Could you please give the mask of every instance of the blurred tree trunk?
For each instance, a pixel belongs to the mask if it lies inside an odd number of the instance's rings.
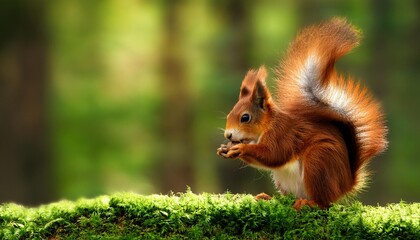
[[[46,27],[44,22],[45,10],[45,2],[39,1],[7,1],[3,3],[0,12],[1,23],[0,52],[0,173],[0,202],[10,201],[32,205],[44,203],[52,199],[50,159],[48,145],[46,107],[48,68],[47,59]]]
[[[394,70],[392,65],[390,65],[392,47],[390,44],[392,41],[393,36],[392,31],[392,18],[389,14],[393,11],[389,0],[375,0],[370,2],[370,8],[372,12],[372,26],[369,30],[369,38],[366,39],[366,43],[369,49],[370,64],[365,68],[369,70],[367,74],[370,85],[370,89],[378,99],[379,101],[384,103],[393,101],[386,101],[386,99],[397,99],[396,91],[398,95],[398,87],[389,95],[387,89],[391,74]],[[389,176],[386,172],[386,166],[389,166],[389,155],[386,153],[377,157],[371,162],[370,167],[375,172],[371,182],[370,191],[364,193],[365,202],[369,204],[373,204],[386,202],[390,195],[390,187],[388,187],[394,183],[388,182]]]
[[[224,1],[222,11],[226,28],[223,38],[227,38],[225,46],[223,58],[226,63],[225,68],[222,73],[234,81],[237,82],[237,89],[239,90],[241,81],[250,67],[249,60],[249,54],[251,46],[252,28],[251,19],[252,3],[237,0]],[[220,181],[224,188],[234,193],[257,193],[264,190],[260,182],[255,182],[255,176],[260,175],[257,170],[251,167],[244,168],[244,163],[239,160],[235,160],[220,165],[219,172]],[[239,92],[232,93],[233,102],[236,102],[239,94]]]
[[[187,185],[192,186],[192,181],[193,177],[192,170],[193,151],[192,134],[192,106],[190,96],[188,89],[188,77],[185,56],[178,55],[185,51],[179,50],[182,46],[183,37],[181,28],[182,24],[181,22],[182,18],[180,1],[168,1],[163,5],[164,11],[164,38],[162,49],[162,79],[161,86],[163,97],[162,107],[161,126],[162,148],[160,154],[161,160],[158,167],[161,181],[161,190],[165,193],[169,191],[178,192],[186,190]]]
[[[393,37],[392,32],[392,16],[390,16],[392,9],[389,0],[375,0],[371,2],[371,6],[373,18],[373,25],[369,35],[371,36],[368,40],[369,47],[371,52],[370,80],[372,84],[372,89],[379,98],[382,99],[386,96],[388,79],[392,70],[392,66],[389,65],[391,48],[389,39]]]

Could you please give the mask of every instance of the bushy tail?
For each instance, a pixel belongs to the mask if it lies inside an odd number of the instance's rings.
[[[386,137],[387,129],[385,125],[379,104],[371,97],[367,90],[350,79],[345,80],[335,72],[334,65],[336,60],[358,45],[360,36],[360,32],[343,19],[335,18],[327,22],[304,29],[290,46],[284,59],[277,70],[278,78],[277,101],[282,110],[294,114],[304,107],[313,107],[326,106],[354,125],[355,139],[359,153],[355,164],[356,176],[360,176],[355,180],[361,183],[364,173],[363,169],[370,158],[384,150],[387,145]]]

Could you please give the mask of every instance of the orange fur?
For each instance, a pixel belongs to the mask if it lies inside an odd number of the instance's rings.
[[[273,171],[274,181],[279,190],[284,193],[290,192],[303,199],[296,203],[296,208],[301,208],[302,204],[315,205],[325,208],[342,197],[363,187],[366,174],[365,167],[371,158],[384,150],[387,146],[386,135],[387,131],[379,105],[362,86],[350,79],[346,80],[335,71],[334,66],[336,60],[358,45],[360,33],[343,19],[336,18],[322,24],[304,29],[290,46],[285,58],[279,65],[277,72],[277,95],[274,101],[265,84],[266,72],[264,67],[249,71],[242,82],[239,99],[227,118],[225,136],[232,144],[222,145],[218,150],[218,154],[227,158],[238,158],[251,165]]]

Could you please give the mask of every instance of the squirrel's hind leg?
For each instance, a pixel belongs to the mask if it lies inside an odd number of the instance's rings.
[[[308,206],[312,208],[317,207],[315,206],[319,206],[312,200],[303,199],[299,198],[301,199],[297,199],[294,204],[293,207],[295,210],[300,211],[303,206]]]
[[[263,192],[260,193],[255,196],[255,200],[271,200],[272,198],[271,196]]]

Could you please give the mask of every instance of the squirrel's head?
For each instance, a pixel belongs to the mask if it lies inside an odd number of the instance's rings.
[[[239,100],[228,115],[227,118],[226,128],[224,134],[225,138],[235,144],[238,143],[257,143],[272,118],[273,110],[273,105],[270,93],[266,86],[265,80],[267,75],[264,65],[257,70],[249,70],[241,84]]]

